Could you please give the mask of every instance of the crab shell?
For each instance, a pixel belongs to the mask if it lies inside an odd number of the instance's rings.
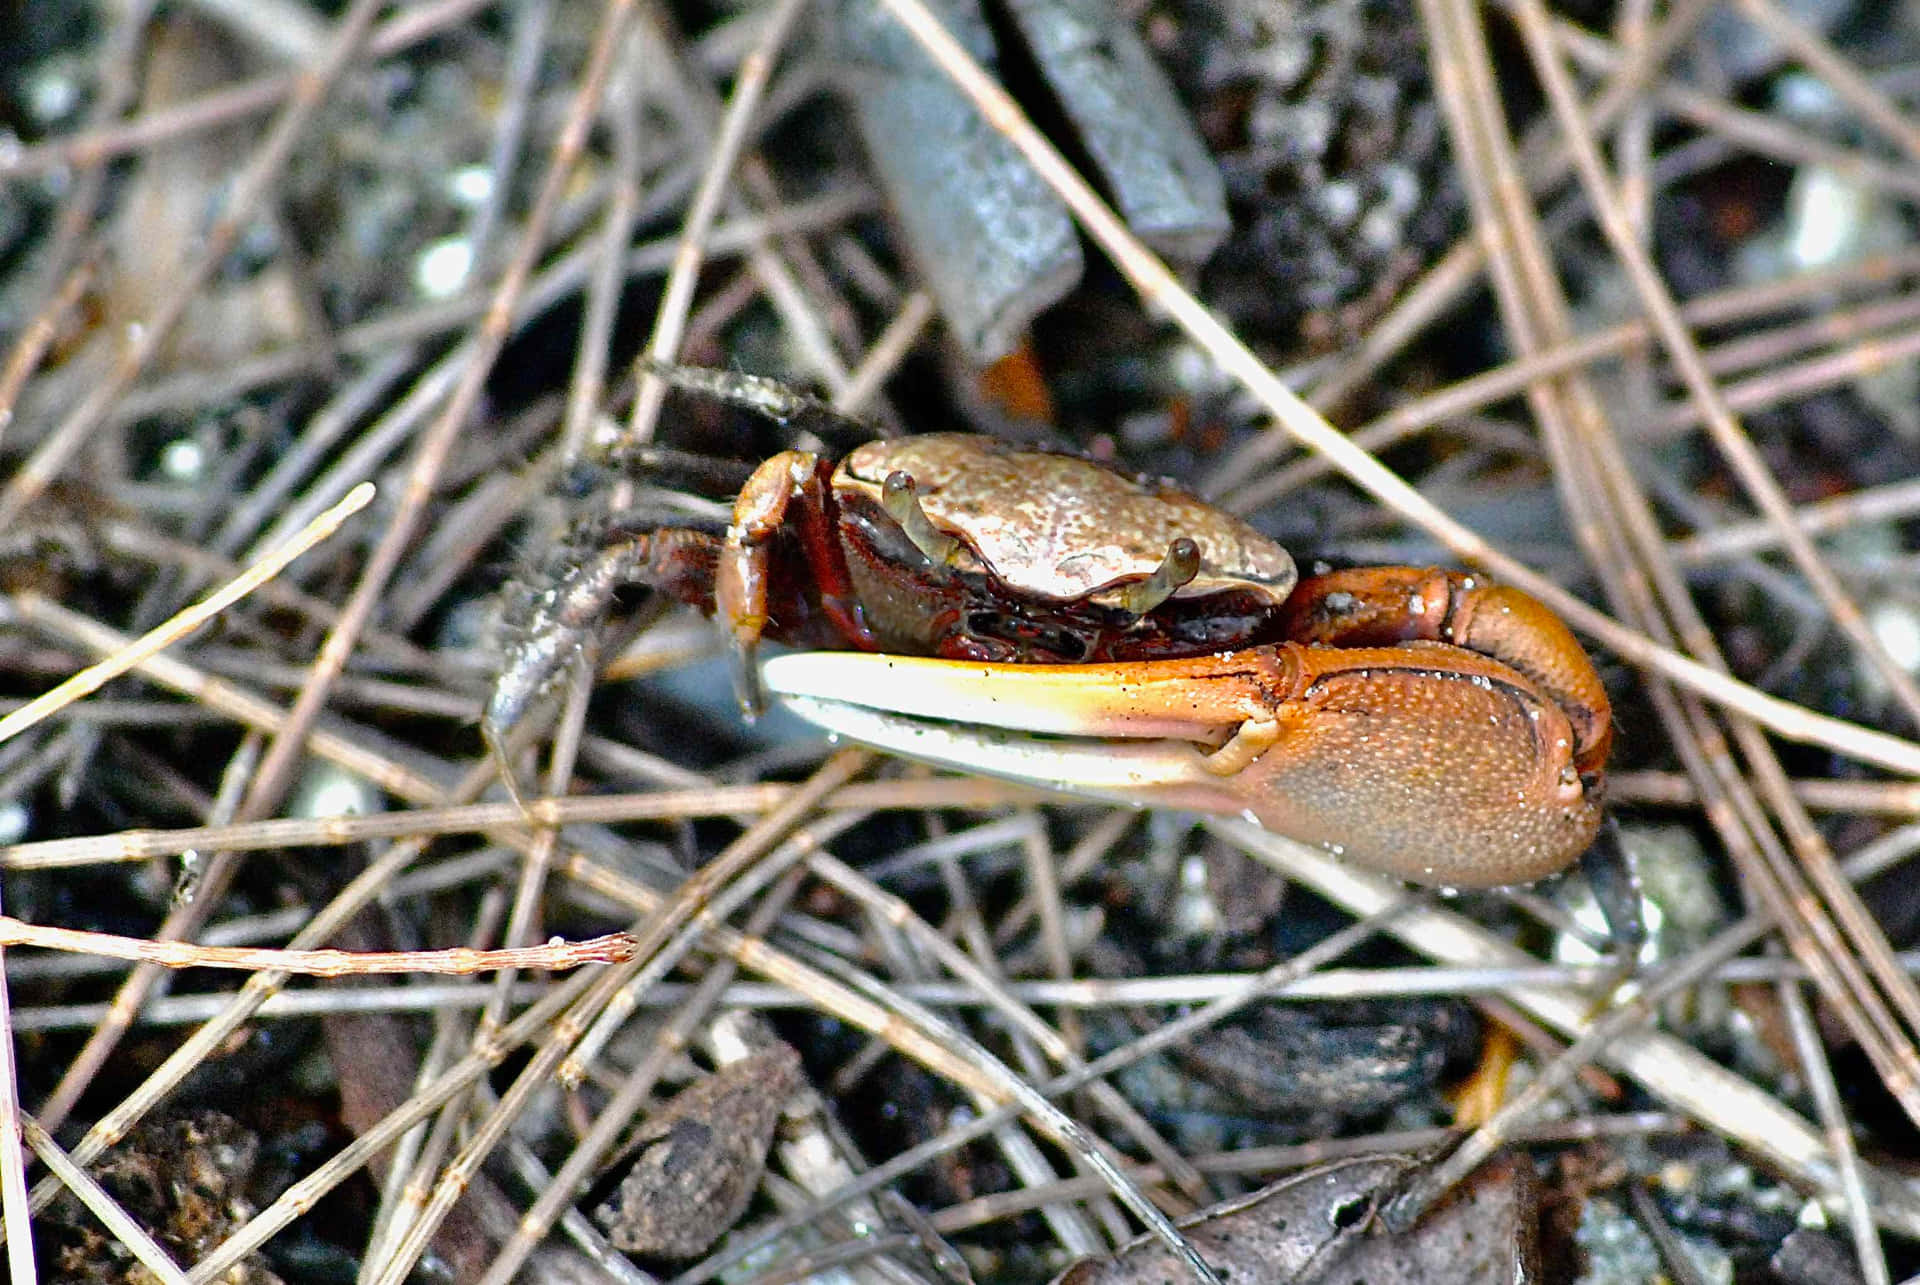
[[[1172,596],[1185,601],[1235,589],[1266,597],[1276,609],[1288,598],[1298,578],[1287,550],[1243,522],[1173,487],[1135,480],[1090,461],[1065,454],[1018,448],[985,437],[963,434],[930,434],[862,445],[843,458],[832,477],[835,493],[858,492],[878,506],[885,477],[898,470],[911,475],[922,507],[934,526],[959,538],[965,549],[956,555],[957,570],[988,572],[1010,591],[1046,600],[1116,606],[1119,587],[1145,579],[1161,565],[1173,540],[1191,538],[1201,552],[1198,573]]]

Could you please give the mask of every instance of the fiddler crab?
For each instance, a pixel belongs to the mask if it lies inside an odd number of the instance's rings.
[[[940,434],[866,443],[836,462],[802,451],[781,452],[752,471],[724,525],[610,520],[554,585],[524,601],[515,639],[483,724],[494,747],[568,667],[622,585],[647,585],[713,613],[730,633],[742,705],[756,711],[768,692],[821,728],[907,757],[1096,798],[1243,817],[1377,871],[1427,886],[1480,887],[1531,882],[1566,868],[1596,837],[1612,725],[1608,698],[1592,663],[1564,624],[1532,597],[1469,574],[1408,567],[1370,567],[1299,578],[1289,553],[1248,525],[1184,492],[1066,454],[1014,447],[984,436]],[[770,380],[663,366],[655,374],[793,425],[834,422],[833,411]],[[813,649],[757,661],[762,638]]]

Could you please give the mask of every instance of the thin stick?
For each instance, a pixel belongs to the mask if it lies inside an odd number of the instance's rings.
[[[375,0],[354,0],[342,15],[325,59],[308,74],[296,77],[288,103],[229,190],[225,206],[170,294],[159,302],[116,355],[112,368],[13,473],[0,493],[0,528],[11,529],[27,504],[50,484],[92,433],[104,423],[112,407],[160,352],[192,301],[219,269],[333,87],[362,49],[371,24],[382,6]]]
[[[1053,1104],[1046,1094],[953,1024],[850,965],[841,972],[841,979],[860,993],[880,1003],[969,1062],[985,1076],[997,1082],[999,1090],[982,1107],[1011,1100],[1039,1130],[1103,1180],[1111,1193],[1147,1227],[1150,1233],[1185,1263],[1195,1279],[1210,1285],[1221,1285],[1217,1276],[1195,1248],[1073,1117]]]
[[[277,106],[294,92],[302,77],[298,71],[269,74],[122,120],[0,153],[0,182],[54,172],[63,168],[89,166],[227,125]],[[489,0],[441,0],[437,3],[411,6],[374,30],[366,45],[369,61],[383,58],[425,41],[463,22],[488,5]]]
[[[719,137],[714,142],[708,166],[682,226],[680,238],[645,355],[654,362],[669,363],[676,357],[700,268],[706,257],[705,242],[718,214],[753,115],[763,95],[777,55],[800,8],[798,0],[781,0],[762,30],[754,48],[741,65]],[[642,373],[626,431],[631,442],[644,442],[649,438],[668,389],[657,375]]]
[[[290,847],[326,846],[538,826],[599,824],[760,814],[780,805],[796,787],[781,782],[628,794],[527,800],[524,808],[508,801],[355,816],[289,818],[172,830],[128,830],[97,836],[43,841],[0,847],[0,869],[37,869],[150,860],[198,849],[243,851]],[[855,783],[832,793],[821,803],[825,810],[988,810],[1045,800],[1050,796],[1030,788],[970,777]],[[1663,780],[1651,789],[1656,800],[1685,802]]]
[[[324,977],[415,972],[454,975],[523,968],[562,972],[589,963],[621,962],[631,957],[635,939],[623,931],[574,942],[556,939],[537,946],[485,950],[461,947],[438,950],[359,952],[329,949],[307,950],[206,946],[180,941],[159,941],[31,924],[0,914],[0,946],[26,946],[113,958],[177,969],[196,967],[276,971]]]
[[[1285,988],[1286,999],[1304,1001],[1350,1001],[1422,997],[1500,997],[1514,988],[1545,987],[1590,988],[1602,980],[1603,965],[1407,965],[1376,969],[1326,969]],[[1240,994],[1247,982],[1246,974],[1218,973],[1129,979],[1038,980],[1004,983],[1005,995],[1029,1007],[1046,1006],[1075,1013],[1167,1006],[1184,1008]],[[475,981],[414,985],[387,985],[341,991],[305,989],[276,994],[248,1012],[249,1019],[286,1021],[345,1014],[431,1014],[483,1007],[491,988]],[[214,1019],[235,997],[233,992],[167,996],[150,1002],[140,1013],[143,1028],[189,1025]],[[13,1012],[14,1031],[33,1034],[82,1029],[95,1023],[108,1011],[105,1003],[23,1006]],[[1728,985],[1811,980],[1807,968],[1789,956],[1748,957],[1725,961],[1707,979]],[[730,985],[720,997],[721,1006],[738,1009],[803,1011],[813,1005],[814,997],[790,984],[747,982]],[[985,1010],[1000,1001],[961,981],[900,982],[899,992],[920,1003],[958,1010]],[[632,998],[634,1009],[678,1014],[694,993],[689,984],[665,983]],[[531,1002],[545,992],[542,983],[528,981],[517,986],[515,1003]],[[1920,972],[1920,956],[1908,951],[1900,960],[1909,972]]]
[[[314,1205],[318,1199],[445,1102],[469,1088],[480,1076],[496,1068],[518,1045],[532,1039],[562,1017],[566,1009],[591,990],[598,978],[583,973],[551,990],[498,1034],[498,1038],[446,1070],[430,1089],[418,1095],[359,1136],[328,1161],[300,1179],[196,1265],[195,1278],[203,1282],[220,1280],[222,1274]]]
[[[113,655],[81,671],[0,720],[1,743],[134,668],[188,634],[283,571],[287,565],[333,534],[347,518],[366,506],[376,494],[372,483],[362,483],[283,545],[265,556],[218,590],[185,609]]]
[[[20,1119],[22,1134],[45,1165],[107,1229],[164,1285],[188,1285],[188,1278],[158,1242],[113,1199],[111,1195],[66,1154],[36,1120],[23,1115]],[[16,1242],[9,1236],[10,1250]]]
[[[1407,291],[1399,304],[1360,343],[1351,358],[1311,391],[1311,404],[1326,408],[1359,388],[1434,319],[1450,310],[1488,268],[1488,245],[1477,234],[1471,233],[1461,239]],[[1596,129],[1607,127],[1641,94],[1665,58],[1684,41],[1718,0],[1676,0],[1668,17],[1631,57],[1624,60],[1593,100],[1590,117]],[[1300,441],[1283,420],[1228,455],[1213,471],[1202,491],[1210,495],[1277,457],[1289,435]],[[1565,153],[1551,150],[1553,143],[1542,127],[1527,148],[1525,171],[1531,188],[1540,191],[1558,185],[1570,169]]]
[[[1853,382],[1910,362],[1920,355],[1920,331],[1911,327],[1891,335],[1867,338],[1843,350],[1815,355],[1727,384],[1722,391],[1727,409],[1734,412],[1762,409],[1806,397],[1815,392]],[[1667,439],[1689,430],[1705,418],[1703,410],[1691,402],[1672,407],[1646,426],[1643,436],[1649,440]]]
[[[1352,441],[1375,454],[1411,436],[1526,390],[1533,382],[1603,360],[1628,356],[1652,337],[1646,322],[1630,321],[1556,344],[1403,403],[1349,432]],[[1778,352],[1763,362],[1767,373],[1725,389],[1729,404],[1742,411],[1855,379],[1898,360],[1901,352],[1867,338],[1855,353],[1823,354],[1793,366],[1779,365],[1787,354]],[[1719,372],[1763,344],[1815,347],[1859,338],[1858,322],[1920,307],[1909,292],[1844,312],[1833,313],[1708,350],[1708,367]],[[1682,318],[1694,326],[1726,321],[1747,311],[1728,307],[1750,299],[1770,309],[1835,287],[1842,274],[1819,272],[1776,283],[1784,288],[1757,300],[1747,288],[1726,291],[1691,301],[1682,308]],[[1334,469],[1324,457],[1309,455],[1257,476],[1221,496],[1220,506],[1241,514],[1254,510]],[[1640,432],[1669,436],[1691,427],[1699,418],[1698,408],[1689,400]]]
[[[551,1226],[575,1200],[640,1107],[644,1106],[668,1057],[686,1047],[738,971],[738,962],[721,956],[685,1001],[677,1005],[662,1030],[653,1038],[652,1047],[627,1074],[626,1080],[521,1218],[513,1239],[501,1247],[480,1285],[502,1285],[513,1280],[519,1268]],[[745,932],[758,937],[770,931],[797,891],[797,879],[785,877],[755,908]],[[809,843],[826,841],[815,829],[808,828]]]
[[[1578,422],[1577,429],[1543,387],[1533,391],[1538,413],[1591,564],[1600,570],[1611,598],[1661,638],[1665,629],[1648,592],[1654,586],[1693,651],[1713,664],[1719,663],[1712,639],[1694,617],[1683,586],[1661,566],[1659,538],[1638,493],[1625,480],[1595,396],[1583,379],[1566,380],[1567,410]],[[1705,736],[1704,715],[1693,701],[1685,702],[1688,718],[1663,683],[1649,689],[1671,730],[1677,752],[1695,769],[1703,789],[1710,789],[1708,809],[1747,885],[1773,910],[1799,954],[1818,975],[1851,1026],[1878,1042],[1877,1066],[1895,1063],[1897,1039],[1879,1039],[1879,1024],[1867,1015],[1884,1007],[1861,987],[1844,989],[1854,978],[1839,951],[1830,965],[1820,951],[1833,936],[1821,908],[1798,892],[1793,872],[1768,863],[1783,851],[1721,747],[1719,736]],[[1428,6],[1429,26],[1442,74],[1440,84],[1466,99],[1462,135],[1489,145],[1485,159],[1502,172],[1495,182],[1509,199],[1497,201],[1489,184],[1476,192],[1476,204],[1503,222],[1502,244],[1513,246],[1529,267],[1532,303],[1515,297],[1509,311],[1536,310],[1545,327],[1538,339],[1564,343],[1571,332],[1570,320],[1532,207],[1509,195],[1518,192],[1513,154],[1504,145],[1490,63],[1477,17],[1459,0],[1452,4]],[[1588,502],[1594,487],[1573,481],[1595,470],[1610,484],[1616,505],[1605,521]],[[1618,574],[1630,559],[1618,542],[1622,535],[1633,541],[1653,578],[1652,587]],[[1574,115],[1563,102],[1555,102],[1563,124]],[[1497,1135],[1490,1130],[1475,1145],[1484,1149]],[[1615,243],[1630,240],[1616,229]],[[1765,757],[1764,743],[1750,753]],[[1567,440],[1577,430],[1580,443]]]
[[[63,320],[75,307],[86,290],[91,286],[98,265],[96,260],[89,258],[76,265],[48,302],[19,336],[9,353],[4,367],[0,367],[0,436],[12,423],[15,404],[22,388],[56,338]]]
[[[137,668],[144,678],[179,693],[250,728],[271,734],[286,728],[288,715],[278,706],[236,685],[214,677],[164,652],[147,658]],[[436,802],[442,795],[436,783],[389,757],[367,749],[360,740],[331,728],[309,731],[304,747],[315,755],[366,778],[384,790],[410,802]],[[106,656],[131,643],[126,636],[34,593],[15,596],[10,605],[19,620],[47,629]],[[48,1113],[40,1111],[43,1124]]]
[[[200,408],[326,366],[340,355],[379,357],[410,340],[433,337],[472,322],[486,311],[490,297],[476,289],[439,304],[423,305],[349,326],[324,341],[284,346],[218,371],[192,370],[142,383],[109,413],[109,426],[124,426],[147,417]],[[707,244],[708,259],[740,256],[757,240],[777,233],[813,231],[836,225],[875,207],[874,195],[867,190],[841,188],[764,215],[729,218],[715,227]],[[587,280],[598,251],[588,247],[560,254],[531,281],[524,296],[515,304],[511,325],[518,327],[531,317],[543,314]],[[650,277],[665,271],[672,263],[676,240],[666,236],[628,248],[622,268],[632,278]]]
[[[93,1123],[74,1151],[81,1164],[89,1163],[125,1135],[128,1130],[221,1045],[286,981],[286,975],[275,971],[253,973],[237,993],[226,998],[223,1010],[191,1035],[125,1099]],[[377,896],[389,890],[390,882],[424,852],[425,842],[396,843],[374,860],[293,936],[293,944],[304,948],[325,942]],[[471,799],[493,778],[491,764],[474,768],[448,795],[455,799]],[[51,1197],[51,1187],[42,1183],[32,1194],[37,1207]],[[590,980],[588,974],[556,987],[556,992]]]
[[[1038,1086],[1041,1094],[1056,1098],[1172,1047],[1259,1001],[1277,994],[1367,941],[1412,901],[1404,898],[1391,909],[1343,927],[1306,950],[1258,974],[1236,978],[1231,988],[1202,1006],[1180,1016],[1082,1066],[1064,1072]],[[1006,1101],[876,1165],[809,1209],[787,1214],[669,1281],[667,1285],[691,1285],[715,1277],[798,1227],[806,1226],[821,1214],[896,1181],[924,1165],[1015,1120],[1024,1109],[1020,1102]]]
[[[237,816],[240,821],[252,821],[276,807],[304,751],[312,726],[402,560],[412,548],[445,462],[507,337],[516,306],[524,294],[567,181],[586,144],[586,137],[621,31],[632,7],[631,0],[610,0],[515,251],[493,293],[480,327],[465,346],[459,376],[441,411],[418,443],[390,523],[369,555],[336,625],[322,644],[308,678],[270,744]],[[41,1111],[44,1118],[62,1120],[116,1044],[125,1026],[110,1022],[88,1041]],[[236,870],[234,858],[222,852],[207,864],[204,896],[170,915],[157,935],[174,939],[189,937],[223,892]],[[134,972],[115,999],[126,1022],[159,980],[158,972],[145,966]]]
[[[1568,1066],[1590,1054],[1638,1080],[1648,1091],[1809,1183],[1826,1190],[1836,1184],[1824,1138],[1809,1122],[1746,1080],[1725,1070],[1687,1045],[1640,1022],[1629,1024],[1611,1013],[1595,1022],[1590,995],[1528,988],[1508,997],[1564,1035],[1581,1035],[1604,1026],[1607,1036],[1569,1045]],[[1207,820],[1205,827],[1353,913],[1369,913],[1403,894],[1398,884],[1344,865],[1327,854],[1241,823]],[[1525,962],[1532,958],[1462,917],[1429,904],[1395,919],[1389,930],[1404,943],[1432,957],[1460,963]],[[1868,1173],[1878,1222],[1907,1234],[1920,1225],[1920,1201],[1876,1168]],[[1749,943],[1762,937],[1771,925],[1754,915],[1716,938],[1722,948],[1733,944],[1735,932]],[[1695,968],[1692,959],[1672,966],[1663,979]],[[1616,1012],[1644,1012],[1638,1002]],[[1514,1120],[1501,1119],[1502,1130]]]
[[[991,961],[979,961],[963,951],[920,917],[905,901],[889,893],[829,853],[821,852],[808,858],[812,873],[870,909],[880,921],[902,930],[1005,1021],[1008,1027],[1034,1043],[1045,1056],[1067,1070],[1085,1066],[1086,1060],[1069,1040],[1013,995],[1007,983],[993,971]],[[1182,1184],[1191,1198],[1204,1201],[1207,1195],[1198,1175],[1110,1085],[1096,1081],[1089,1090],[1097,1107],[1135,1134],[1135,1140]]]
[[[624,60],[610,78],[601,113],[612,139],[615,161],[609,178],[610,188],[586,295],[561,437],[563,459],[577,459],[585,452],[594,418],[601,406],[617,304],[623,285],[623,267],[640,198],[642,161],[639,133],[639,66]],[[630,32],[622,38],[631,44],[633,38]]]
[[[1832,534],[1856,524],[1905,521],[1920,513],[1920,479],[1911,478],[1879,486],[1866,488],[1796,508],[1800,527],[1810,535]],[[1752,519],[1710,528],[1673,542],[1669,550],[1676,565],[1684,568],[1708,565],[1765,552],[1777,546],[1777,531],[1764,520]]]
[[[816,771],[803,788],[736,838],[723,852],[693,874],[636,929],[641,937],[632,958],[600,976],[565,1019],[549,1027],[537,1051],[436,1182],[432,1195],[382,1271],[373,1278],[376,1285],[397,1285],[425,1250],[434,1233],[465,1189],[469,1175],[484,1160],[533,1094],[552,1086],[553,1076],[579,1036],[613,997],[644,974],[662,975],[699,940],[679,931],[697,918],[711,900],[751,873],[781,839],[813,812],[820,798],[866,767],[865,752],[842,750]],[[491,1040],[478,1044],[471,1056],[481,1056]]]
[[[36,1273],[31,1237],[31,1212],[29,1206],[20,1125],[25,1118],[20,1101],[4,952],[0,952],[0,1222],[6,1233],[9,1275],[12,1285],[35,1285]]]
[[[1862,74],[1852,62],[1842,56],[1819,34],[1800,23],[1773,0],[1735,0],[1737,10],[1829,86],[1863,118],[1908,155],[1909,161],[1920,160],[1920,124]]]
[[[1911,198],[1920,191],[1920,177],[1911,166],[1881,160],[1870,151],[1834,144],[1784,122],[1777,116],[1731,105],[1723,99],[1668,80],[1648,87],[1656,103],[1676,118],[1752,152],[1790,166],[1818,166],[1836,171],[1840,176],[1891,195]],[[1564,19],[1554,20],[1555,37],[1582,69],[1597,75],[1609,75],[1626,61],[1621,48]]]
[[[99,70],[95,94],[88,120],[90,126],[116,121],[140,93],[138,64],[146,47],[155,6],[151,0],[137,0],[115,7],[115,30],[108,36]],[[77,165],[67,181],[65,194],[52,226],[44,269],[50,276],[64,272],[99,211],[100,195],[106,181],[105,164],[93,162]]]
[[[1850,1230],[1866,1285],[1888,1285],[1891,1276],[1877,1229],[1873,1221],[1859,1155],[1827,1053],[1805,996],[1797,983],[1782,981],[1775,987],[1789,1033],[1800,1062],[1803,1079],[1834,1156]]]

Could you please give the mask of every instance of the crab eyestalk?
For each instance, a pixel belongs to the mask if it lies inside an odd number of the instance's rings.
[[[1199,571],[1200,557],[1198,545],[1192,538],[1181,536],[1172,541],[1162,562],[1150,576],[1119,591],[1119,606],[1135,617],[1145,616],[1167,601],[1176,592],[1194,579]]]
[[[958,551],[960,541],[936,528],[920,503],[913,477],[905,470],[894,470],[887,475],[882,484],[882,502],[884,509],[926,558],[935,566],[946,566]]]

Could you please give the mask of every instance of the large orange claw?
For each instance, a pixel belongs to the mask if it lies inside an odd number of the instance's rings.
[[[1564,626],[1527,597],[1442,573],[1389,569],[1359,594],[1346,582],[1310,590],[1299,633],[1352,641],[1412,636],[1391,645],[1274,645],[1191,659],[1084,665],[1009,665],[842,653],[805,653],[767,661],[763,679],[804,716],[831,730],[918,759],[1098,798],[1248,817],[1279,833],[1324,846],[1364,866],[1423,884],[1468,887],[1530,882],[1565,868],[1589,845],[1599,825],[1601,780],[1611,723],[1603,688]],[[1408,627],[1405,613],[1375,619],[1365,606],[1412,597],[1428,622]],[[1494,655],[1421,636],[1428,630],[1465,637]]]

